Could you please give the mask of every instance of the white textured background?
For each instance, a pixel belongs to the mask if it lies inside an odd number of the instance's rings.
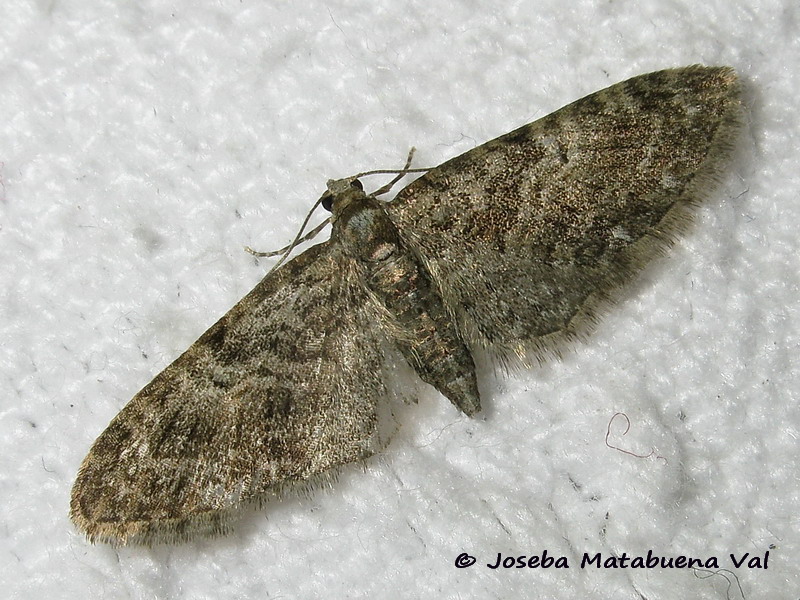
[[[737,575],[745,598],[797,599],[800,594],[799,392],[798,227],[800,220],[800,136],[798,132],[800,13],[794,0],[749,3],[724,0],[533,2],[266,2],[222,0],[199,7],[189,0],[19,1],[4,3],[0,22],[0,589],[6,598],[116,598],[509,597],[638,599],[743,597],[735,581],[690,570],[579,569],[582,553],[712,556]],[[478,420],[463,418],[438,394],[424,390],[419,404],[404,411],[401,431],[381,458],[346,474],[332,490],[249,511],[231,537],[152,549],[90,546],[67,519],[69,490],[88,446],[129,398],[253,286],[269,268],[241,251],[244,244],[271,250],[287,242],[328,178],[401,165],[409,146],[418,146],[417,164],[435,164],[603,87],[642,72],[695,63],[733,65],[744,78],[750,117],[730,178],[698,214],[697,225],[675,250],[648,270],[590,339],[562,361],[506,376],[482,374],[486,409]],[[496,554],[535,554],[568,556],[570,570],[489,570]],[[611,443],[652,458],[636,458],[605,446],[606,427],[617,410],[631,417],[631,432]],[[733,569],[728,554],[770,550],[769,570]],[[469,570],[453,567],[461,551],[479,559]]]

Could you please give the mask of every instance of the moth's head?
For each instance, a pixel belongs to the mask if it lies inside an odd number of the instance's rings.
[[[362,202],[367,198],[360,180],[354,177],[335,180],[329,180],[327,183],[327,189],[321,198],[321,204],[325,210],[333,213],[332,219],[336,219],[343,210],[354,203]]]

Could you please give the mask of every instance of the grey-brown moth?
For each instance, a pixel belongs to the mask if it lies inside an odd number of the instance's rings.
[[[599,308],[678,232],[691,206],[709,194],[728,161],[742,114],[739,82],[731,68],[694,66],[638,76],[591,95],[427,171],[387,203],[365,192],[358,178],[331,181],[321,201],[331,212],[331,239],[310,248],[270,274],[129,402],[97,439],[80,468],[71,497],[71,519],[91,539],[114,543],[180,541],[197,534],[224,533],[231,509],[330,474],[340,466],[367,458],[383,445],[378,418],[389,394],[383,369],[387,352],[399,353],[418,375],[468,416],[481,410],[472,353],[484,349],[501,359],[544,354],[589,329]]]

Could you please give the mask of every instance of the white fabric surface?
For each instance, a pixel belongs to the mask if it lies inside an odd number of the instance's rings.
[[[675,598],[741,598],[737,582],[689,569],[580,569],[582,553],[715,557],[738,577],[746,598],[796,598],[800,589],[798,349],[798,277],[800,24],[796,1],[508,2],[253,2],[18,1],[5,3],[0,21],[0,310],[2,382],[0,425],[0,586],[6,598],[218,598],[406,597]],[[429,388],[402,414],[402,428],[384,455],[346,473],[331,489],[246,512],[232,536],[175,546],[116,548],[89,545],[67,518],[69,493],[77,468],[93,440],[132,396],[254,285],[269,267],[241,251],[244,245],[271,250],[287,242],[329,178],[400,165],[413,144],[418,165],[434,165],[595,90],[640,73],[695,63],[733,65],[744,79],[750,120],[729,177],[682,241],[632,285],[626,301],[610,312],[596,333],[562,360],[511,374],[481,372],[486,411],[470,421]],[[569,559],[570,569],[488,569],[498,554],[541,554]],[[609,442],[651,458],[635,458],[605,445],[607,424],[618,410],[629,415],[632,431]],[[770,549],[769,569],[733,569],[729,553],[762,555]],[[453,567],[461,551],[479,561],[468,570]]]

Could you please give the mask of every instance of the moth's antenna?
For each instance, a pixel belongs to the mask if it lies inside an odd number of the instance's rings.
[[[289,245],[282,249],[275,251],[262,253],[255,251],[248,246],[244,247],[246,251],[258,257],[264,257],[282,254],[280,260],[269,270],[268,274],[276,270],[286,259],[293,248],[301,242],[312,238],[319,233],[330,220],[330,218],[327,219],[313,230],[306,236],[300,239],[313,213],[323,200],[321,196],[314,204],[306,216],[295,238]]]
[[[245,250],[249,253],[257,257],[273,257],[284,253],[292,249],[293,245],[297,245],[312,239],[326,226],[330,223],[330,217],[329,217],[300,239],[287,245],[280,249],[266,252],[256,251],[249,246],[245,246]]]
[[[302,235],[313,213],[323,200],[321,196],[312,207],[306,216],[294,240],[286,246],[278,250],[266,252],[258,252],[246,245],[244,250],[256,257],[270,257],[282,255],[278,262],[271,268],[268,274],[277,269],[286,259],[291,252],[297,245],[314,238],[322,229],[330,223],[330,216],[304,236]],[[409,152],[406,163],[402,169],[364,171],[351,177],[355,179],[366,176],[380,174],[398,174],[391,181],[374,192],[373,197],[389,192],[394,185],[408,173],[427,172],[432,168],[409,168],[416,150],[413,146]]]
[[[405,166],[399,170],[376,170],[359,173],[353,177],[358,178],[365,176],[379,174],[389,174],[396,173],[397,175],[394,179],[371,194],[377,196],[384,194],[390,191],[394,184],[404,177],[407,173],[425,172],[429,171],[433,168],[419,168],[411,169],[409,168],[413,158],[416,148],[412,147],[409,152]]]

